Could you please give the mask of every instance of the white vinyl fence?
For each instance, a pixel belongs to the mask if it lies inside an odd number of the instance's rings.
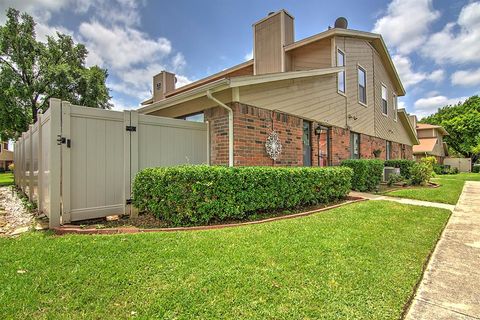
[[[102,217],[115,214],[132,214],[135,210],[130,206],[131,190],[131,183],[138,171],[147,167],[169,166],[181,164],[200,164],[208,162],[208,124],[139,114],[135,111],[113,111],[75,106],[57,99],[51,99],[49,109],[38,117],[38,121],[15,142],[15,183],[26,193],[30,200],[36,202],[40,211],[49,216],[50,228],[69,222]]]
[[[458,168],[459,172],[471,172],[472,165],[471,160],[470,158],[445,158],[444,161],[444,165],[448,165],[453,168]]]

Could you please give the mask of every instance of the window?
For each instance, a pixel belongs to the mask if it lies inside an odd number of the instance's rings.
[[[350,143],[351,149],[350,147],[351,155],[351,159],[359,159],[360,157],[360,136],[358,133],[352,132],[351,135],[350,139]]]
[[[338,74],[338,84],[337,82],[338,88],[338,92],[343,93],[345,93],[346,88],[345,81],[345,71],[340,71]],[[339,49],[337,49],[337,66],[340,67],[344,67],[345,65],[345,54]]]
[[[382,90],[381,94],[382,100],[382,113],[385,115],[389,114],[388,113],[388,97],[387,88],[386,86],[382,84]]]
[[[204,113],[202,112],[198,113],[196,113],[183,116],[176,118],[178,119],[182,119],[187,121],[198,122],[204,122]]]
[[[386,141],[386,160],[390,160],[391,158],[391,148],[392,150],[391,146],[392,142],[390,141]]]
[[[394,94],[393,97],[393,104],[394,116],[394,120],[397,121],[398,104],[398,98],[396,94]]]
[[[359,90],[358,96],[359,102],[365,105],[367,104],[366,87],[366,72],[363,68],[359,66],[358,69],[358,92]]]

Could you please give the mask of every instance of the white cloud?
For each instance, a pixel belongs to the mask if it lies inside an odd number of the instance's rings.
[[[434,96],[426,98],[421,98],[415,101],[414,105],[415,109],[415,113],[419,119],[429,115],[437,111],[437,109],[448,105],[453,105],[464,101],[469,98],[467,97],[449,98],[445,96],[440,95],[438,96]]]
[[[246,62],[247,61],[253,59],[253,50],[249,52],[250,53],[245,54],[244,58]]]
[[[385,39],[387,44],[394,47],[402,54],[407,54],[411,52],[424,42],[428,33],[429,25],[433,22],[440,16],[439,12],[433,9],[431,0],[393,0],[388,7],[386,15],[376,21],[373,32],[381,34]]]
[[[182,70],[186,65],[186,61],[182,53],[178,52],[180,53],[175,54],[173,58],[172,59],[172,64],[173,70],[177,72],[178,71]]]
[[[453,73],[451,77],[451,81],[453,85],[470,86],[479,85],[480,83],[480,68],[477,69],[464,70],[460,70]]]
[[[194,81],[185,76],[180,75],[176,75],[177,80],[176,87],[177,88],[184,86]]]
[[[435,70],[431,73],[423,72],[417,72],[413,70],[412,63],[409,57],[401,55],[393,55],[392,59],[398,72],[403,84],[407,88],[411,86],[426,80],[435,82],[439,82],[443,80],[445,75],[444,71],[440,69]]]
[[[436,33],[431,36],[422,48],[422,53],[427,57],[432,57],[438,63],[450,62],[451,63],[459,63],[478,62],[480,54],[480,2],[472,2],[462,8],[458,19],[455,23],[451,22],[447,24],[441,31]]]

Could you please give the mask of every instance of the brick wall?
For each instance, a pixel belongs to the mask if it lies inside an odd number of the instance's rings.
[[[234,113],[234,166],[303,166],[303,120],[296,116],[246,105],[235,102],[229,104]],[[329,135],[330,143],[330,158],[324,157],[327,152],[327,134],[323,133],[319,136],[315,135],[315,129],[319,123],[313,122],[311,128],[312,166],[339,165],[342,160],[350,158],[350,132],[347,128],[331,127]],[[205,118],[210,124],[210,131],[211,165],[228,165],[228,112],[219,106],[205,111]],[[385,139],[360,134],[360,150],[361,158],[374,158],[373,151],[377,149],[381,150],[380,159],[386,159],[386,143]],[[273,129],[278,133],[282,146],[282,152],[276,161],[271,160],[265,151],[265,142]],[[393,142],[391,152],[391,159],[397,159],[401,158],[412,159],[412,147]],[[318,158],[319,150],[322,157]]]

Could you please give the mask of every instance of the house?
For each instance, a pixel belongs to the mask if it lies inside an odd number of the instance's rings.
[[[175,89],[175,74],[164,71],[153,77],[153,97],[143,102],[138,111],[144,114],[207,122],[209,130],[209,164],[251,165],[318,166],[338,165],[342,160],[352,158],[374,158],[375,154],[382,159],[412,159],[413,145],[418,144],[415,128],[404,109],[398,109],[397,98],[406,94],[381,35],[348,29],[346,19],[340,17],[335,23],[335,27],[299,41],[294,40],[294,17],[284,9],[273,13],[253,24],[253,59],[182,87]]]
[[[8,150],[8,142],[0,142],[0,171],[4,171],[8,170],[8,166],[12,163],[13,163],[13,159],[14,155],[13,151]]]
[[[433,156],[437,159],[437,163],[443,164],[446,156],[448,156],[448,151],[447,144],[443,140],[444,135],[445,136],[449,134],[442,126],[418,123],[416,126],[417,134],[420,144],[413,147],[414,158],[417,160],[427,156]]]

